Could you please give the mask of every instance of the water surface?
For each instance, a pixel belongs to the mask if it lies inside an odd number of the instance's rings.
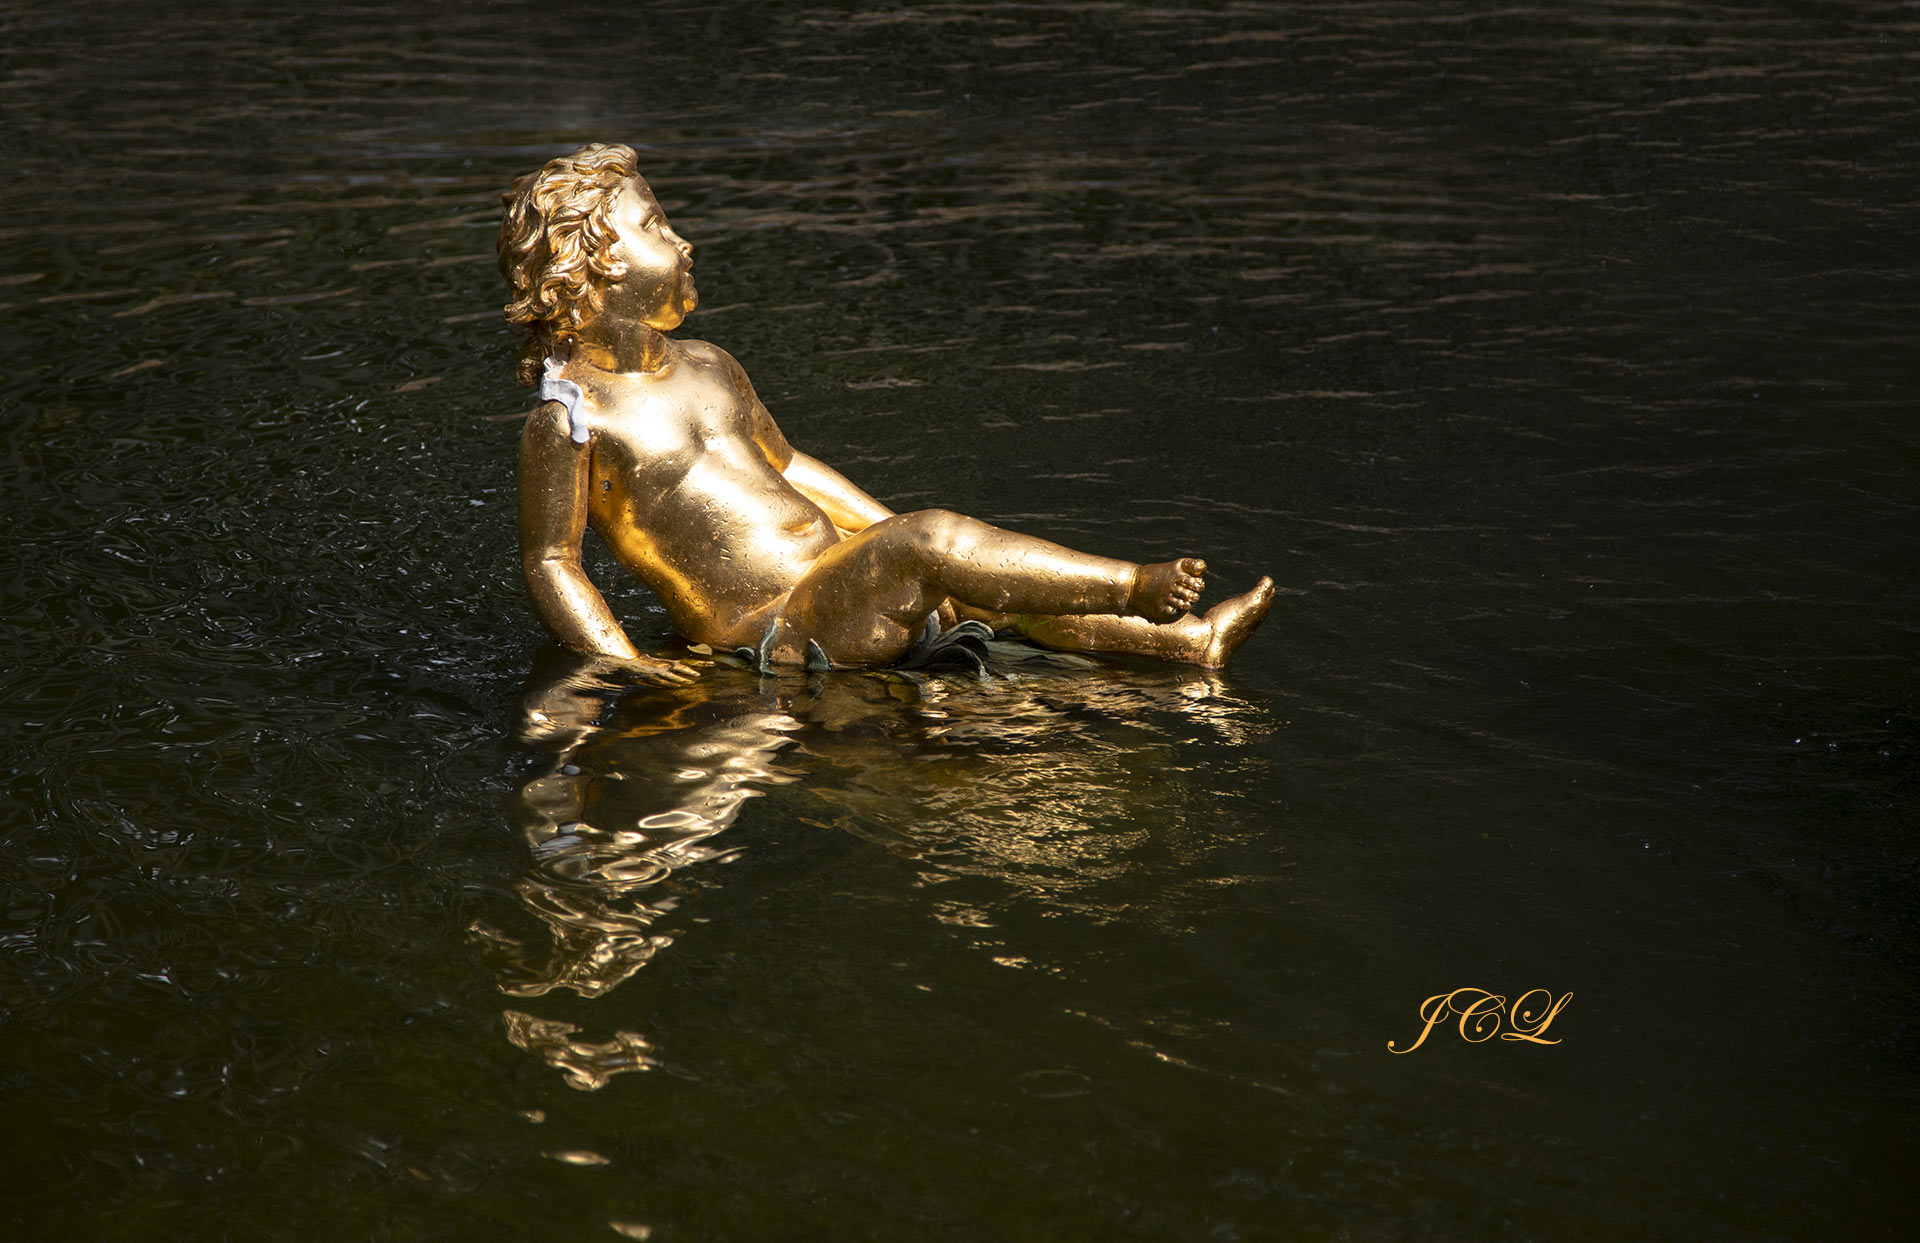
[[[947,5],[855,13],[805,5],[154,8],[84,2],[14,6],[4,23],[7,564],[0,1075],[9,1109],[0,1219],[17,1238],[1796,1238],[1893,1234],[1916,1156],[1916,466],[1917,22],[1902,5]],[[504,183],[582,140],[628,140],[699,259],[704,308],[686,328],[740,357],[789,437],[900,509],[937,504],[1118,556],[1204,555],[1224,591],[1275,575],[1277,612],[1224,675],[1124,662],[1022,665],[1004,679],[758,676],[720,664],[684,693],[623,688],[541,650],[517,580],[511,501],[519,413],[491,246]],[[1463,986],[1574,995],[1542,1046],[1437,1032],[1408,1056],[1423,998]],[[594,551],[596,573],[641,643],[679,652],[659,609]]]

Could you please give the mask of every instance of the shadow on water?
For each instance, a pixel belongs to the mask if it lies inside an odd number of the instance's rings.
[[[1218,674],[1192,667],[1137,668],[997,642],[988,672],[752,672],[727,656],[704,662],[705,676],[688,686],[631,685],[603,663],[549,646],[540,652],[513,713],[516,786],[507,801],[507,816],[531,857],[512,887],[523,905],[514,928],[483,918],[472,930],[503,993],[529,1001],[560,990],[596,1000],[621,987],[675,942],[675,922],[704,918],[684,883],[691,870],[706,878],[749,848],[753,834],[728,834],[751,800],[772,796],[800,825],[860,837],[936,883],[949,874],[987,875],[1020,889],[1080,888],[1122,866],[1118,855],[1140,835],[1099,831],[1115,810],[1150,822],[1171,749],[1193,734],[1240,746],[1272,730],[1265,710],[1227,691]],[[650,1036],[623,1028],[597,1040],[579,1024],[511,1007],[503,1014],[509,1040],[555,1067],[571,1087],[596,1091],[617,1075],[660,1065]]]

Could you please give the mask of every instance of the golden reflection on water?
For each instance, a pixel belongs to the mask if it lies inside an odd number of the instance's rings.
[[[472,931],[503,994],[531,999],[564,989],[586,999],[605,997],[674,943],[659,923],[677,904],[669,878],[689,865],[725,862],[745,846],[718,840],[750,800],[792,786],[801,823],[852,833],[893,853],[928,887],[957,876],[985,874],[1053,900],[1124,869],[1126,853],[1157,830],[1155,817],[1137,814],[1145,794],[1180,767],[1179,745],[1197,726],[1227,743],[1244,743],[1271,728],[1264,712],[1227,694],[1217,673],[1195,668],[1136,670],[996,644],[1001,663],[1017,671],[984,680],[886,672],[761,676],[716,662],[690,687],[630,687],[608,679],[591,660],[548,648],[523,685],[513,733],[535,762],[508,800],[507,815],[532,855],[514,889],[531,919],[523,936],[482,921]],[[508,1040],[556,1068],[570,1087],[596,1091],[617,1075],[659,1065],[651,1042],[639,1031],[586,1034],[578,1024],[513,1008],[503,1012]],[[992,927],[988,912],[928,894],[928,918],[962,931]],[[1003,965],[1025,965],[1018,956],[996,956]]]

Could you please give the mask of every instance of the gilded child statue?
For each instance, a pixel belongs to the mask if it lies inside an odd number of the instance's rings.
[[[690,245],[672,230],[627,146],[592,143],[517,180],[507,194],[498,258],[513,295],[505,315],[528,332],[518,376],[547,399],[527,419],[520,456],[518,513],[524,575],[537,615],[558,644],[620,661],[645,677],[669,683],[695,676],[684,664],[640,655],[583,569],[580,540],[590,523],[620,561],[658,596],[682,637],[722,649],[749,648],[769,663],[872,667],[897,662],[941,625],[968,618],[1056,649],[1108,652],[1219,667],[1267,614],[1275,591],[1270,579],[1196,616],[1205,564],[1194,557],[1147,565],[1083,553],[941,509],[895,514],[827,465],[793,448],[756,395],[742,366],[716,345],[669,336],[697,305]]]

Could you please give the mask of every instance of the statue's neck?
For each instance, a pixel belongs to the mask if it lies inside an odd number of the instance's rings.
[[[665,367],[672,358],[673,344],[664,333],[640,321],[602,317],[589,326],[574,340],[571,361],[584,362],[601,370],[613,372],[656,372]]]

